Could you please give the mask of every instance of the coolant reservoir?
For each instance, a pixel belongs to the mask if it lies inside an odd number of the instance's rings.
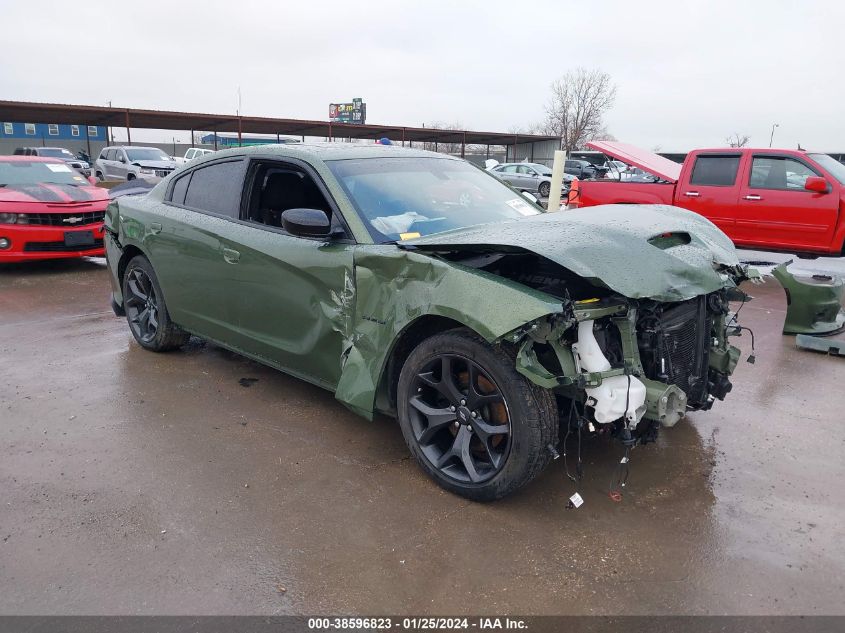
[[[602,384],[597,387],[585,389],[587,396],[591,399],[596,422],[609,423],[624,417],[629,427],[636,426],[646,411],[646,387],[640,380],[633,376],[622,375],[603,379]],[[599,372],[609,370],[611,366],[598,344],[593,332],[593,320],[579,322],[577,343],[573,344],[573,348],[582,369],[588,372]]]

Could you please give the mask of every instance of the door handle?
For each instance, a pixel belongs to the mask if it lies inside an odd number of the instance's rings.
[[[159,234],[162,230],[162,226],[160,223],[156,222],[152,222],[149,226],[150,232],[154,234]]]
[[[758,201],[763,199],[760,195],[747,195],[743,197],[745,200],[754,201]]]
[[[232,264],[237,264],[239,261],[240,253],[235,250],[227,248],[222,249],[223,258],[227,263]]]
[[[700,197],[700,193],[696,191],[689,191],[684,193],[684,195],[688,197]]]

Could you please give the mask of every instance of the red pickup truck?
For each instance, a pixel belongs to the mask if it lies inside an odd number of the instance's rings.
[[[602,141],[587,144],[592,148],[653,175],[633,176],[625,172],[598,180],[588,180],[580,182],[580,197],[571,204],[582,207],[603,204],[670,204],[690,210],[709,218],[740,247],[785,251],[805,256],[845,256],[845,165],[822,153],[776,149],[750,149],[746,148],[706,149],[692,151],[681,164],[627,144]]]

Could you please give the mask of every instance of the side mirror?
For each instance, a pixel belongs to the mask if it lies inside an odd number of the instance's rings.
[[[121,156],[118,160],[122,163],[126,163],[127,161],[125,157]]]
[[[95,186],[98,184],[98,180],[93,176],[88,176],[87,179],[90,184],[94,186]]]
[[[535,204],[539,204],[539,200],[532,194],[530,192],[524,191],[523,190],[522,194],[524,197],[530,201]]]
[[[804,186],[804,190],[820,193],[826,193],[829,191],[828,184],[823,177],[811,176],[806,179]]]
[[[319,209],[303,208],[292,208],[284,211],[281,216],[283,229],[294,236],[307,237],[326,237],[330,235],[331,229],[331,223],[325,211]]]

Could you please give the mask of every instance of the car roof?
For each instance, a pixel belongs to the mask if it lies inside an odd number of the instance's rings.
[[[417,157],[436,158],[448,160],[462,160],[445,154],[430,151],[377,144],[367,145],[338,142],[324,142],[322,143],[298,143],[263,145],[226,149],[215,153],[215,158],[230,155],[254,155],[298,158],[325,161],[330,160],[359,159],[385,157]]]
[[[51,157],[45,157],[30,155],[31,156],[17,155],[11,155],[7,156],[0,156],[0,162],[32,162],[55,163],[65,164],[63,160]]]

